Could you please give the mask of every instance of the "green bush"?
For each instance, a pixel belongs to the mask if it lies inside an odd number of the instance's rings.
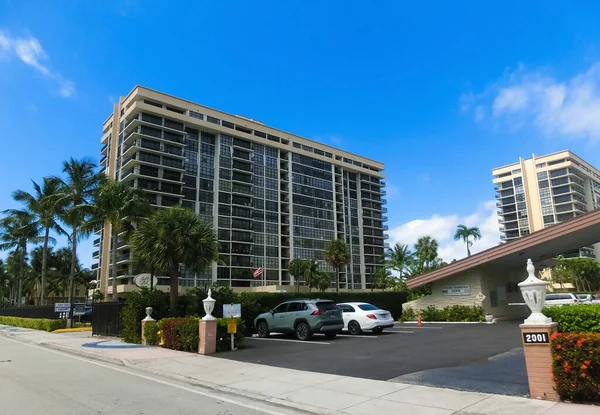
[[[160,336],[163,341],[163,347],[175,350],[183,350],[190,351],[193,340],[192,336],[195,336],[196,342],[195,350],[197,351],[198,343],[198,325],[199,319],[196,317],[184,317],[182,318],[166,318],[159,321],[158,324],[160,331]],[[193,326],[196,327],[193,334],[191,327]]]
[[[144,332],[146,339],[146,344],[149,345],[154,345],[152,346],[158,345],[159,341],[159,335],[158,337],[159,327],[157,323],[158,322],[146,322],[144,326]]]
[[[227,351],[231,350],[231,336],[228,332],[228,323],[229,319],[225,318],[218,318],[217,321],[217,352],[223,351]],[[243,319],[235,319],[237,323],[237,331],[234,337],[235,347],[239,348],[243,347],[243,343],[245,328]]]
[[[594,304],[580,304],[576,305],[569,305],[546,307],[542,311],[547,317],[551,317],[553,321],[558,323],[559,327],[559,332],[564,333],[590,333],[588,332],[600,333],[600,305]]]
[[[429,305],[425,310],[420,310],[422,321],[427,322],[483,322],[485,319],[483,308],[479,306],[456,305],[444,307],[443,309],[438,309],[433,305]],[[401,321],[416,321],[418,317],[418,311],[412,309],[408,309],[403,312]]]
[[[46,331],[51,332],[55,330],[66,328],[66,321],[61,319],[44,319],[26,318],[7,316],[0,316],[0,324],[32,329]]]
[[[600,333],[562,333],[551,335],[551,351],[553,359],[552,369],[557,392],[562,400],[581,402],[600,403]]]
[[[177,326],[176,331],[178,336],[182,351],[191,352],[197,353],[199,344],[199,318],[191,317],[186,317],[188,318],[183,318]]]
[[[146,318],[145,307],[153,307],[152,319],[159,320],[169,315],[169,298],[168,294],[158,290],[141,289],[141,290],[129,293],[125,295],[126,303],[121,313],[122,327],[122,336],[124,341],[130,343],[135,343],[139,344],[141,341],[141,320]]]

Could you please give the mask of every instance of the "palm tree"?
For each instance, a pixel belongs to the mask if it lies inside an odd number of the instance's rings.
[[[414,254],[410,252],[408,245],[403,245],[396,243],[393,248],[388,251],[388,267],[398,272],[399,272],[399,277],[402,281],[404,278],[404,273],[408,270],[410,265],[414,258],[413,257]]]
[[[311,265],[309,260],[298,258],[296,258],[291,260],[288,267],[288,271],[289,275],[294,277],[299,282],[300,277],[304,276],[307,268]],[[309,288],[310,290],[310,285]]]
[[[479,228],[475,227],[469,228],[465,225],[459,224],[454,235],[454,240],[458,240],[462,239],[465,243],[467,247],[467,256],[470,257],[471,255],[470,248],[473,244],[474,241],[481,239],[482,237]],[[473,238],[473,242],[468,239],[472,237]]]
[[[63,163],[63,173],[67,175],[65,179],[59,179],[61,184],[61,195],[57,202],[61,206],[65,207],[61,215],[62,221],[71,228],[71,232],[69,240],[71,247],[71,266],[69,278],[68,301],[70,304],[72,300],[72,290],[77,270],[78,263],[77,256],[77,242],[89,234],[92,230],[85,226],[86,222],[89,221],[93,212],[93,199],[95,191],[102,180],[105,176],[94,171],[96,164],[89,158],[78,160],[72,158]],[[69,324],[71,318],[69,312]]]
[[[94,228],[109,222],[111,231],[111,256],[112,267],[110,267],[112,278],[112,301],[118,301],[117,288],[117,262],[118,234],[125,232],[124,239],[128,239],[130,234],[133,229],[135,222],[146,216],[150,210],[150,206],[142,191],[127,186],[121,182],[109,179],[103,181],[97,190],[95,197],[95,203],[93,217],[94,219],[88,223]]]
[[[38,223],[43,229],[44,233],[43,240],[43,251],[41,269],[41,288],[40,297],[43,304],[45,304],[45,283],[47,272],[48,248],[49,243],[55,244],[54,238],[50,237],[50,231],[54,231],[60,234],[65,234],[64,230],[60,227],[57,221],[61,208],[58,202],[60,198],[60,182],[57,178],[49,177],[45,177],[41,186],[33,181],[34,195],[22,190],[15,191],[12,196],[14,200],[21,202],[25,205],[25,210],[33,215]]]
[[[152,262],[148,265],[167,272],[170,278],[170,306],[172,316],[178,313],[179,278],[181,263],[187,268],[200,271],[219,259],[217,238],[211,224],[204,221],[191,210],[178,207],[173,207],[168,209],[161,209],[155,212],[150,217],[140,221],[131,238],[131,249],[133,257],[138,259],[152,258]]]
[[[415,260],[412,267],[411,276],[416,276],[432,270],[438,268],[442,263],[441,259],[438,256],[438,244],[436,240],[428,236],[423,236],[416,241],[418,242],[414,245],[415,253]]]
[[[336,269],[336,292],[339,292],[340,279],[339,278],[341,268],[345,266],[350,260],[350,254],[348,246],[344,240],[338,239],[334,239],[329,242],[326,246],[323,253],[323,259]]]
[[[27,259],[27,247],[28,243],[39,243],[40,228],[33,215],[29,212],[17,210],[10,210],[2,212],[8,215],[0,220],[0,250],[15,249],[19,255],[19,268],[17,298],[18,304],[22,304],[23,284]]]

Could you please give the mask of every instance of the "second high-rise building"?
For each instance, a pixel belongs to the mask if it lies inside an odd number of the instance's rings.
[[[225,264],[214,266],[199,274],[184,271],[179,283],[183,286],[204,285],[208,283],[244,287],[260,284],[253,276],[255,269],[263,267],[265,284],[287,285],[291,283],[287,268],[292,258],[320,259],[327,241],[337,238],[344,239],[350,247],[351,261],[342,274],[341,281],[350,288],[366,288],[384,256],[386,217],[383,164],[378,162],[268,127],[258,121],[221,112],[181,99],[138,86],[115,106],[113,113],[104,123],[101,165],[108,176],[145,191],[151,204],[158,207],[182,206],[193,210],[213,225],[218,235],[220,252]],[[102,291],[110,293],[109,274],[109,231],[102,229],[95,241],[97,265]],[[134,273],[127,242],[119,239],[117,271],[120,280],[119,291],[128,291]],[[321,269],[332,271],[323,263]]]

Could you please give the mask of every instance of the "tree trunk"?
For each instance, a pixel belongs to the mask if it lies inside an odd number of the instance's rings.
[[[50,228],[46,226],[43,245],[42,270],[41,273],[41,291],[40,296],[42,305],[46,304],[45,294],[45,290],[47,271],[48,248],[48,244]]]
[[[68,288],[67,290],[68,300],[67,302],[71,305],[67,318],[67,327],[71,329],[72,323],[72,311],[73,307],[72,302],[73,297],[72,295],[77,265],[77,227],[73,227],[71,238],[72,248],[71,268],[70,272]]]
[[[19,275],[18,282],[17,299],[17,303],[18,305],[22,305],[22,292],[25,267],[27,246],[25,241],[25,243],[21,245],[21,257]]]
[[[170,316],[176,317],[178,313],[178,300],[179,294],[178,290],[179,286],[178,282],[179,276],[179,271],[177,266],[175,267],[170,267],[168,272],[170,279]]]
[[[112,244],[111,251],[112,263],[112,267],[110,268],[112,276],[112,302],[118,302],[117,285],[117,236],[114,231],[114,228],[111,224]]]
[[[336,292],[339,292],[340,278],[340,272],[339,268],[336,268]]]

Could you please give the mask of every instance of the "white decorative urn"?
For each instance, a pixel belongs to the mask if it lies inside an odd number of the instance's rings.
[[[152,311],[153,313],[153,308],[151,307],[147,307],[145,308],[146,316],[143,320],[144,321],[156,321],[151,317]]]
[[[209,289],[207,298],[203,300],[204,312],[205,310],[206,314],[202,319],[203,320],[216,320],[216,319],[213,315],[212,317],[212,312],[213,312],[216,300],[211,297],[212,293],[211,289]]]
[[[546,291],[546,287],[548,283],[539,279],[534,275],[535,269],[530,258],[527,261],[527,268],[528,276],[526,280],[518,284],[525,302],[531,311],[531,315],[524,321],[524,324],[529,325],[546,325],[552,323],[552,319],[547,317],[541,312],[545,302]]]

